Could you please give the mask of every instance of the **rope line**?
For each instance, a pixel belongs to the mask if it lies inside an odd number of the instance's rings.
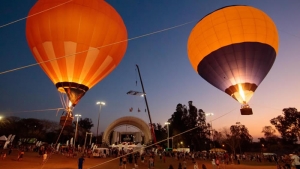
[[[35,110],[31,110],[21,111],[11,112],[13,113],[17,113],[30,112],[40,112],[47,111],[58,110],[65,109],[63,108],[55,108],[51,109],[47,109]]]
[[[163,32],[180,27],[184,26],[193,22],[195,22],[196,21],[191,21],[182,24],[167,28],[157,31],[156,31],[149,33],[138,36],[128,39],[117,42],[116,42],[109,44],[93,48],[93,49],[86,50],[71,54],[66,55],[59,57],[51,59],[41,62],[35,63],[20,67],[8,70],[1,72],[0,71],[0,75],[8,73],[19,70],[31,67],[38,65],[44,64],[50,62],[61,59],[66,58],[71,56],[75,57],[79,54],[95,50],[121,43],[125,42],[130,41],[144,37]]]
[[[44,10],[34,14],[30,15],[26,17],[24,17],[22,18],[8,23],[0,26],[0,28],[2,28],[15,23],[26,19],[34,16],[45,12],[61,6],[66,4],[74,0],[70,0],[68,1],[58,5]]]

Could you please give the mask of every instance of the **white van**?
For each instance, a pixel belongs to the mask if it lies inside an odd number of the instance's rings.
[[[109,149],[107,148],[95,148],[92,153],[93,155],[93,157],[99,157],[104,158],[108,156],[109,154]]]

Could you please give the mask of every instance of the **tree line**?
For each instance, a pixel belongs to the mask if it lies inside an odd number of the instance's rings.
[[[52,144],[59,143],[64,144],[73,137],[74,138],[76,124],[77,122],[73,122],[72,126],[66,126],[62,129],[58,122],[56,122],[44,119],[26,118],[22,118],[13,116],[9,116],[11,117],[2,118],[0,122],[0,136],[4,135],[8,136],[10,134],[16,135],[15,136],[14,142],[18,142],[18,144],[27,144],[30,140],[34,139],[40,141],[46,142]],[[78,121],[77,138],[77,142],[75,143],[83,144],[85,138],[86,132],[91,132],[91,129],[94,125],[90,118],[82,118]],[[60,136],[58,140],[59,134]]]
[[[181,103],[177,104],[175,111],[170,117],[168,126],[166,125],[156,124],[156,130],[155,130],[158,141],[167,139],[167,129],[169,128],[170,147],[176,148],[180,148],[184,147],[199,151],[204,150],[208,151],[213,148],[222,148],[232,153],[255,152],[290,153],[298,148],[298,143],[300,136],[300,113],[297,109],[292,107],[283,109],[282,114],[269,120],[271,125],[267,125],[262,128],[262,133],[264,137],[258,138],[259,142],[254,142],[252,137],[247,127],[239,122],[232,124],[229,128],[225,127],[218,131],[212,128],[211,123],[207,119],[206,113],[201,109],[197,109],[190,100],[187,106]],[[160,143],[163,147],[167,147],[167,142]],[[277,130],[279,134],[276,133]]]
[[[246,126],[240,123],[233,124],[228,128],[225,127],[219,131],[213,129],[211,125],[206,118],[206,114],[203,110],[195,107],[190,100],[187,106],[181,103],[177,104],[175,111],[168,120],[169,125],[156,123],[153,124],[155,133],[157,140],[162,147],[167,147],[167,134],[169,131],[169,148],[190,148],[192,151],[209,150],[213,148],[223,148],[232,153],[253,152],[268,152],[285,151],[289,152],[298,148],[298,143],[300,136],[300,112],[295,108],[284,108],[281,115],[276,116],[270,120],[270,124],[262,128],[263,137],[259,138],[259,142],[253,142],[253,138],[250,134]],[[28,138],[32,138],[49,143],[64,143],[71,138],[74,137],[76,122],[73,122],[73,126],[65,126],[58,140],[57,140],[62,128],[58,123],[48,120],[31,118],[23,119],[19,117],[10,116],[2,119],[0,122],[0,135],[4,135],[8,136],[10,134],[16,135],[15,141],[19,141],[24,143],[28,142]],[[91,129],[94,125],[91,118],[80,118],[78,122],[78,128],[76,144],[80,144],[83,145],[85,138],[86,132],[90,133]],[[102,140],[101,135],[99,138],[93,137],[93,142],[96,140]],[[278,131],[279,135],[276,132]]]

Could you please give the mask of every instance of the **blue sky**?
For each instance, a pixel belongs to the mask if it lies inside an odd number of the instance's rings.
[[[128,38],[133,38],[143,35],[186,23],[186,25],[165,31],[129,41],[127,50],[122,61],[113,72],[91,89],[87,93],[74,110],[75,114],[80,113],[84,117],[91,118],[96,126],[99,108],[96,104],[97,101],[103,101],[107,104],[102,107],[100,119],[100,131],[104,130],[111,122],[123,116],[135,116],[149,122],[147,114],[143,112],[138,113],[137,109],[145,109],[143,98],[126,95],[129,90],[143,91],[140,84],[136,86],[135,81],[139,79],[135,69],[135,64],[139,65],[147,95],[148,102],[153,122],[162,124],[170,118],[178,103],[187,104],[191,99],[197,108],[201,108],[208,113],[215,113],[211,118],[214,129],[219,130],[239,122],[247,127],[254,138],[262,137],[262,128],[270,123],[270,119],[279,116],[283,108],[292,107],[299,108],[300,85],[300,59],[299,55],[300,51],[300,1],[294,0],[281,1],[265,0],[245,0],[241,1],[233,0],[216,0],[206,1],[193,0],[179,1],[155,0],[151,1],[141,0],[108,0],[107,2],[117,10],[123,19],[128,31]],[[250,102],[254,115],[250,116],[241,116],[239,110],[240,104],[223,92],[212,86],[198,75],[193,69],[189,62],[187,54],[187,40],[192,29],[199,20],[210,12],[225,6],[238,4],[249,5],[260,9],[271,17],[277,26],[280,41],[279,52],[272,68],[269,73],[259,86]],[[56,111],[36,112],[29,113],[20,111],[49,109],[61,107],[59,96],[55,87],[39,66],[35,66],[0,75],[0,114],[4,116],[18,116],[26,118],[38,118],[59,121],[60,114],[56,115]],[[25,28],[26,20],[22,20],[13,24],[0,28],[0,72],[36,63],[28,47],[25,34]],[[30,9],[37,2],[33,0],[3,0],[0,10],[0,26],[5,24],[26,17]],[[129,112],[130,107],[134,108],[133,112]]]

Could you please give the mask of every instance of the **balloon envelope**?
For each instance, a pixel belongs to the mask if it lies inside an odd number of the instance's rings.
[[[113,7],[101,0],[74,0],[66,3],[66,0],[39,0],[32,8],[29,13],[26,24],[26,35],[29,46],[36,60],[47,75],[61,92],[66,92],[74,107],[83,95],[91,88],[105,77],[118,65],[126,51],[127,45],[127,31],[122,19]]]
[[[208,82],[217,88],[231,96],[239,102],[244,104],[248,102],[259,85],[265,77],[271,68],[275,60],[279,43],[277,29],[271,18],[262,11],[253,7],[247,6],[228,6],[217,10],[209,14],[200,20],[193,29],[189,36],[187,48],[188,48],[188,56],[192,66],[196,72]]]

